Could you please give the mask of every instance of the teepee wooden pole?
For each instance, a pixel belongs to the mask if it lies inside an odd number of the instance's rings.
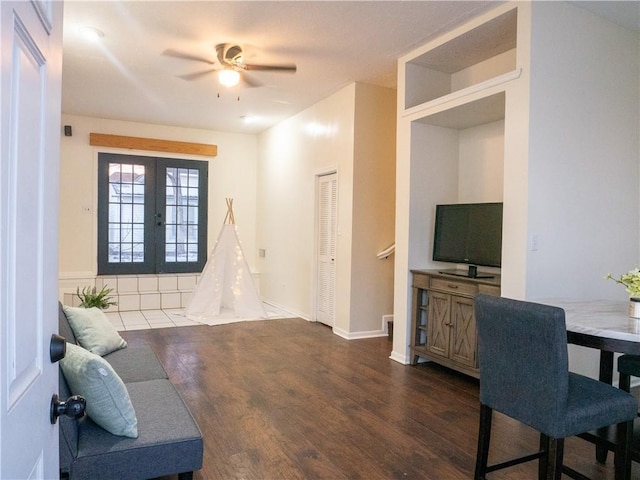
[[[223,223],[226,224],[235,224],[235,220],[233,210],[233,199],[231,198],[226,198],[227,210],[227,212]]]

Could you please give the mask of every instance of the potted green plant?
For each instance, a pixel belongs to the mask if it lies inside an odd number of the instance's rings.
[[[640,318],[640,268],[635,268],[622,275],[618,278],[613,277],[610,273],[606,275],[606,279],[611,279],[624,286],[630,297],[629,308],[629,316],[633,318]]]
[[[113,297],[109,294],[114,290],[105,285],[99,292],[96,287],[87,286],[82,289],[82,292],[78,286],[76,294],[81,301],[79,306],[85,308],[97,307],[103,310],[113,306],[117,305],[117,302],[113,301]]]

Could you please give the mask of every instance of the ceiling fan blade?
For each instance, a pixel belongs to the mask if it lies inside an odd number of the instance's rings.
[[[253,77],[245,72],[242,72],[241,77],[241,81],[244,87],[250,87],[254,88],[263,86],[263,83]]]
[[[203,57],[186,53],[171,49],[168,49],[163,52],[163,55],[189,60],[199,61],[213,65],[215,62]]]
[[[190,81],[195,80],[201,77],[209,74],[216,71],[216,69],[207,69],[209,70],[182,75],[178,75],[179,78]]]
[[[245,64],[240,65],[244,70],[253,71],[276,71],[288,73],[295,73],[297,69],[296,65],[265,65]]]

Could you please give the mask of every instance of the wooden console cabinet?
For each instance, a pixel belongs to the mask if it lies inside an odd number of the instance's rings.
[[[472,278],[442,273],[436,270],[411,270],[413,279],[412,321],[410,347],[413,364],[417,363],[420,357],[430,360],[461,372],[479,378],[477,359],[477,342],[476,327],[473,306],[473,297],[479,293],[500,295],[500,275],[490,278]]]

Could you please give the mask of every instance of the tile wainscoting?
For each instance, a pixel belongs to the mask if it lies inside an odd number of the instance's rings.
[[[139,275],[89,276],[77,276],[60,278],[60,291],[59,296],[63,304],[77,306],[80,302],[76,294],[77,287],[83,288],[88,286],[100,289],[106,286],[114,290],[111,294],[118,305],[108,309],[108,311],[124,311],[161,310],[184,308],[188,302],[199,278],[199,274],[163,274],[161,275]]]

